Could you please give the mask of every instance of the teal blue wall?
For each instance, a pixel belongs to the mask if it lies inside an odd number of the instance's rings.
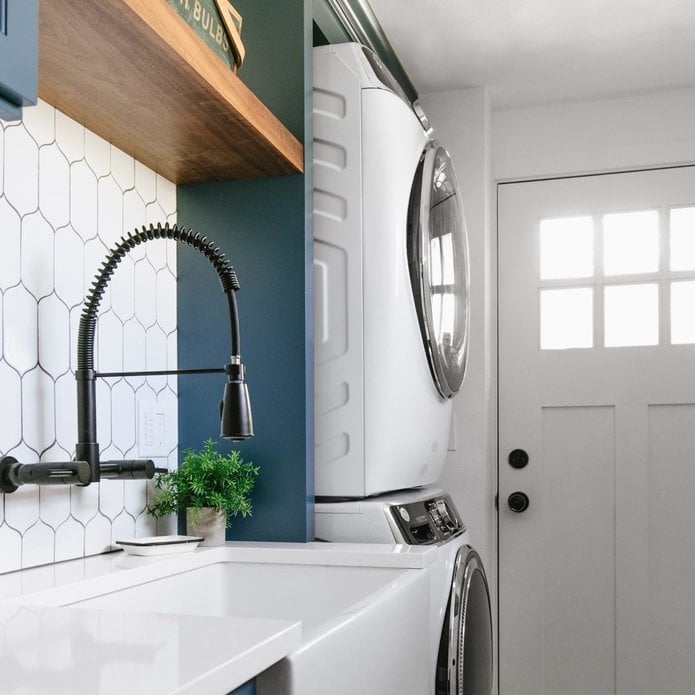
[[[241,287],[237,294],[240,318],[242,359],[246,367],[256,434],[254,439],[233,445],[262,470],[253,495],[254,511],[252,518],[235,520],[227,535],[229,539],[301,541],[313,539],[313,375],[311,295],[312,251],[311,210],[311,169],[305,175],[185,186],[178,188],[178,221],[208,236],[224,250],[237,271]],[[236,0],[234,4],[244,17],[243,35],[247,49],[247,61],[238,74],[300,140],[311,142],[311,0]],[[229,360],[229,326],[225,299],[213,270],[201,255],[180,246],[178,257],[179,368],[221,366]],[[218,406],[224,383],[222,375],[179,378],[179,442],[181,453],[188,447],[199,448],[206,438],[219,436]],[[231,449],[230,444],[219,440],[222,452]]]

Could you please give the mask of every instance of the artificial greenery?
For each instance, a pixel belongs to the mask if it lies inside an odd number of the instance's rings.
[[[159,493],[153,504],[147,509],[154,517],[161,517],[184,511],[189,508],[198,509],[205,507],[213,507],[225,513],[227,526],[231,524],[231,518],[240,514],[244,517],[251,515],[252,507],[249,495],[258,476],[259,468],[243,461],[239,452],[235,451],[225,456],[216,451],[214,440],[210,439],[205,442],[203,451],[186,450],[182,464],[177,471],[157,475],[155,486]]]

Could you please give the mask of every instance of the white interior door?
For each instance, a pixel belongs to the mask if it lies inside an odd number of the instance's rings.
[[[682,695],[695,691],[695,297],[695,167],[669,169],[500,185],[498,201],[499,255],[499,488],[500,695]],[[517,490],[528,496],[528,510],[514,513],[507,500]],[[514,449],[527,451],[528,465],[514,469],[507,460]]]

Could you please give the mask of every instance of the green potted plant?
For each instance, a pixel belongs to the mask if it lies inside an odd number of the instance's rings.
[[[251,515],[252,507],[249,495],[258,476],[259,468],[243,461],[239,452],[234,451],[225,456],[216,451],[214,440],[208,439],[201,451],[186,450],[182,464],[178,470],[158,475],[154,483],[158,494],[154,502],[148,507],[148,511],[156,518],[186,511],[187,534],[206,538],[201,545],[222,545],[225,539],[225,528],[231,525],[231,518],[240,514],[244,517]]]

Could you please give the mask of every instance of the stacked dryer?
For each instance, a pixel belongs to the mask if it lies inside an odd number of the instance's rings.
[[[489,599],[483,565],[468,543],[468,535],[448,494],[428,487],[439,481],[448,446],[453,396],[461,389],[466,367],[469,322],[467,241],[461,202],[453,166],[444,147],[432,137],[425,115],[410,103],[395,80],[373,52],[355,43],[314,48],[314,133],[315,453],[316,537],[323,540],[433,545],[437,554],[431,572],[431,634],[428,638],[433,671],[432,694],[489,695],[492,675],[492,642]]]

